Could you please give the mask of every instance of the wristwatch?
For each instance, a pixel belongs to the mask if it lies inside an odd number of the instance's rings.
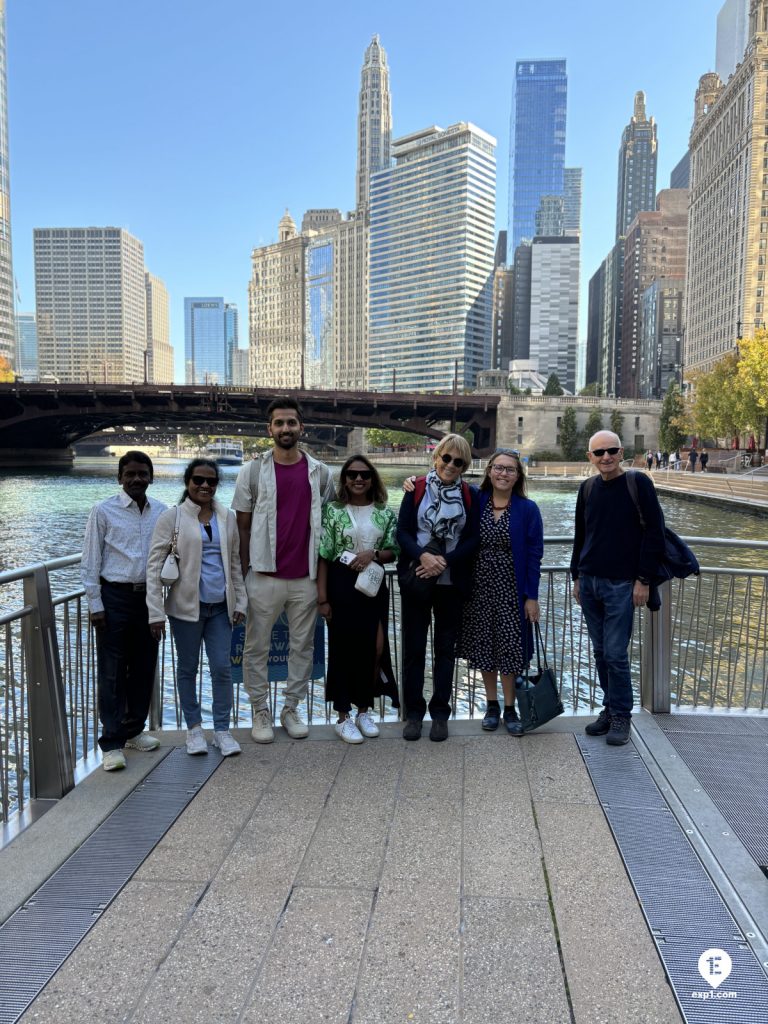
[[[374,550],[373,556],[373,560],[378,564],[381,564],[380,558],[380,554],[378,550]]]

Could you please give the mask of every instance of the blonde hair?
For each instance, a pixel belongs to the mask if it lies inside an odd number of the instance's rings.
[[[434,451],[433,456],[433,461],[436,465],[438,459],[445,453],[455,451],[459,457],[463,459],[465,464],[464,468],[468,468],[471,464],[472,458],[471,448],[465,438],[458,434],[454,433],[447,433],[440,441]]]

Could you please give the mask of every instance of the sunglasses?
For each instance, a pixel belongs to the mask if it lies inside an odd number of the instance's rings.
[[[358,478],[364,481],[370,481],[372,478],[372,470],[347,470],[345,474],[346,479],[351,480],[358,479]]]
[[[611,456],[615,455],[621,451],[621,447],[610,447],[606,448],[595,449],[589,453],[597,457],[601,457],[607,454]]]
[[[452,463],[460,470],[465,467],[466,463],[462,458],[453,456],[446,454],[442,454],[440,457],[442,461],[446,466]]]
[[[217,487],[219,480],[205,476],[193,474],[190,479],[196,486],[202,486],[207,484],[212,488]]]

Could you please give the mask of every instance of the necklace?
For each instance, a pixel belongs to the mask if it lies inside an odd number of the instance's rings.
[[[496,505],[491,497],[491,506],[494,511],[502,511],[506,510],[509,506],[509,499],[505,504],[501,505]]]

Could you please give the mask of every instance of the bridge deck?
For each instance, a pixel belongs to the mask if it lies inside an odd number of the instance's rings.
[[[448,743],[403,743],[397,726],[384,726],[381,737],[355,748],[339,743],[328,726],[312,728],[309,741],[292,742],[281,734],[273,745],[257,747],[243,736],[243,755],[221,765],[21,1019],[25,1022],[94,1020],[222,1022],[388,1022],[571,1024],[671,1024],[682,1018],[577,741],[585,718],[561,718],[546,732],[516,740],[504,734],[478,735],[478,723],[454,722]],[[129,753],[129,767],[120,777],[97,771],[0,854],[0,921],[21,903],[181,736],[165,732],[159,754]],[[665,733],[649,715],[637,715],[633,747],[616,750],[616,769],[637,751],[671,805],[685,795],[689,781]],[[761,873],[733,836],[727,850],[714,850],[720,870],[738,878],[740,909],[749,908],[758,948],[768,927],[768,903]],[[697,788],[695,817],[717,830],[719,812]],[[685,951],[696,962],[704,948],[693,933]],[[712,748],[712,734],[693,730],[691,736]],[[709,1019],[730,1020],[725,1002]]]

